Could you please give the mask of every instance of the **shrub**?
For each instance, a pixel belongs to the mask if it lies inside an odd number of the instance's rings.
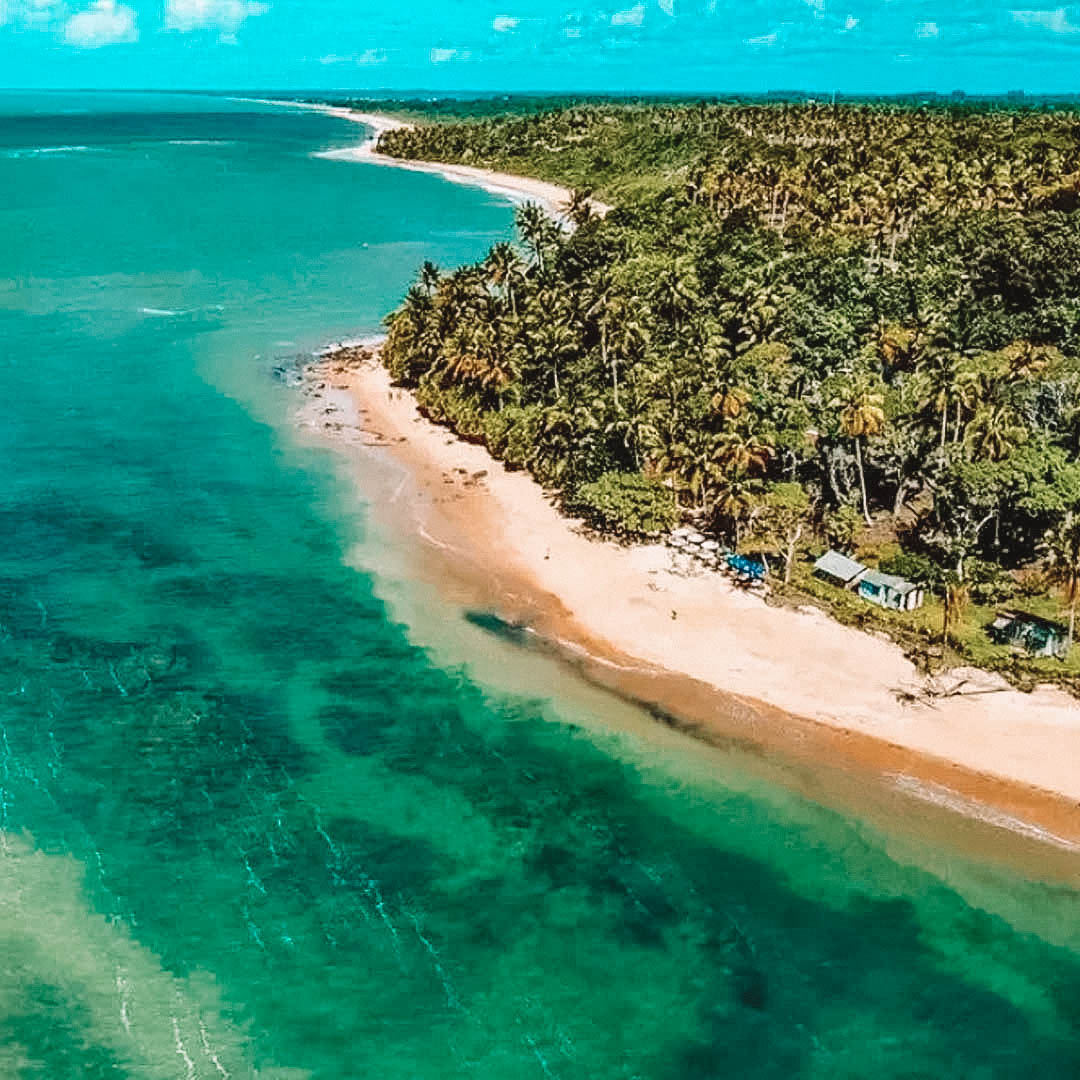
[[[657,481],[639,473],[607,472],[593,482],[582,484],[567,501],[568,509],[584,518],[594,527],[602,531],[628,537],[652,535],[670,530],[678,521],[678,510],[673,493]]]
[[[415,397],[422,411],[434,421],[448,425],[460,436],[466,440],[477,441],[483,437],[483,413],[477,401],[459,388],[452,386],[442,386],[432,379],[423,379],[416,388]]]
[[[881,561],[879,568],[882,572],[899,576],[921,585],[936,585],[942,580],[942,570],[938,565],[924,555],[910,552],[901,552]]]
[[[977,603],[989,605],[999,604],[1013,598],[1016,594],[1016,584],[1012,577],[997,563],[972,558],[967,561],[966,576],[971,584],[971,595]]]
[[[528,468],[536,463],[537,453],[540,447],[542,416],[542,409],[537,405],[524,407],[509,407],[503,411],[506,415],[502,454],[507,464],[514,467]]]
[[[823,524],[825,536],[832,546],[842,551],[848,551],[852,550],[855,538],[862,529],[864,524],[862,517],[858,510],[849,504],[845,504],[827,513]]]

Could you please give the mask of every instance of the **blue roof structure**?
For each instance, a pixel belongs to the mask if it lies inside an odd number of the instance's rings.
[[[814,568],[816,573],[820,573],[846,584],[852,583],[867,573],[867,568],[862,564],[834,550],[830,550],[815,561]]]

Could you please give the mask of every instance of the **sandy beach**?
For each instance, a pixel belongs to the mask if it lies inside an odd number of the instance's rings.
[[[425,542],[427,569],[433,581],[454,580],[462,595],[531,630],[589,669],[595,678],[664,711],[666,720],[710,741],[737,739],[875,773],[906,795],[1080,851],[1080,709],[1073,698],[1051,687],[1023,694],[991,674],[965,669],[937,677],[938,689],[962,686],[959,693],[927,703],[910,702],[927,681],[894,643],[836,623],[821,611],[777,608],[741,590],[721,573],[688,570],[663,544],[624,546],[587,537],[577,523],[562,516],[528,474],[507,470],[480,446],[466,443],[422,416],[409,392],[394,386],[372,347],[352,345],[323,357],[316,376],[353,395],[362,432],[409,470],[414,497],[396,501],[392,513],[408,515],[407,527]]]
[[[408,123],[388,114],[365,112],[315,103],[254,99],[251,103],[312,110],[370,127],[371,133],[365,141],[355,146],[325,151],[318,156],[331,160],[362,162],[437,175],[448,181],[480,188],[517,204],[536,203],[550,216],[561,223],[566,224],[563,208],[571,196],[569,189],[553,183],[482,168],[435,162],[401,160],[378,152],[376,148],[380,137],[384,132],[409,127]],[[591,198],[590,203],[594,211],[602,216],[611,210],[612,206]]]
[[[596,679],[663,711],[666,720],[708,741],[739,739],[818,761],[872,771],[899,793],[1071,849],[1080,850],[1080,706],[1066,693],[1047,686],[1024,694],[993,674],[966,668],[935,677],[932,686],[892,641],[839,624],[815,608],[793,610],[768,605],[721,574],[690,568],[663,544],[624,546],[587,537],[578,524],[563,517],[532,478],[506,469],[486,452],[423,418],[409,392],[394,387],[368,341],[343,343],[323,358],[320,376],[354,396],[362,430],[409,471],[413,485],[406,526],[427,545],[429,577],[440,584],[453,580],[463,594],[551,642]],[[374,150],[381,132],[408,125],[391,116],[313,104],[273,102],[330,113],[373,129],[366,142],[322,155],[427,172],[523,201],[536,201],[555,217],[570,193],[554,184],[480,169],[394,159]]]

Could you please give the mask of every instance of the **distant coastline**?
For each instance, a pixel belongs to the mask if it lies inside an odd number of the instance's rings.
[[[535,203],[556,221],[565,222],[562,209],[571,197],[571,191],[563,186],[540,180],[482,168],[434,162],[403,160],[379,153],[376,148],[383,132],[409,127],[408,123],[387,114],[371,112],[362,112],[346,108],[307,102],[266,99],[243,99],[258,104],[310,110],[333,116],[372,128],[370,137],[356,146],[324,151],[319,156],[331,160],[368,163],[436,175],[448,181],[478,188],[505,198],[516,204]],[[612,206],[591,198],[592,210],[601,215],[608,213]]]

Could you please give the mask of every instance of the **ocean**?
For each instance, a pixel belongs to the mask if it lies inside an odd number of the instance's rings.
[[[452,268],[513,235],[512,209],[503,199],[426,175],[316,156],[358,140],[359,128],[335,118],[200,96],[0,94],[0,935],[0,1078],[442,1078],[634,1080],[1080,1076],[1080,908],[1074,886],[950,844],[817,801],[748,746],[701,747],[547,657],[492,636],[399,567],[408,538],[381,530],[344,457],[299,432],[291,371],[325,341],[376,332],[424,259]]]

